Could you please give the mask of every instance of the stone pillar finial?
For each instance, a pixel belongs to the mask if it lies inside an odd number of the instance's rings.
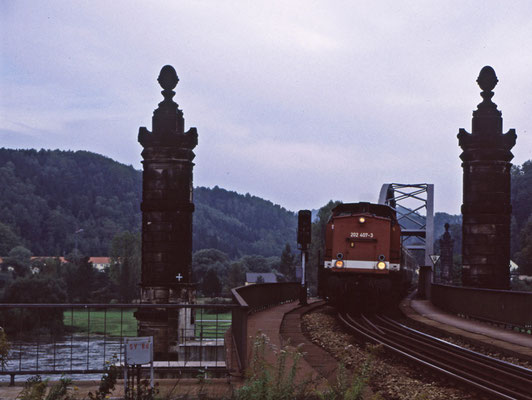
[[[462,269],[462,282],[464,286],[498,289],[507,289],[509,285],[510,233],[511,202],[510,197],[510,172],[513,155],[511,151],[517,137],[514,129],[510,129],[507,133],[503,133],[503,125],[502,114],[492,101],[493,91],[498,82],[494,69],[486,65],[480,72],[477,82],[482,90],[481,95],[483,100],[473,113],[472,133],[460,128],[458,135],[459,144],[463,151],[461,156],[463,171],[463,197],[462,212],[463,216]]]
[[[175,70],[171,65],[165,65],[161,70],[157,80],[163,89],[161,93],[165,99],[159,104],[159,108],[160,107],[167,104],[172,105],[177,104],[172,100],[176,93],[172,90],[177,86],[179,79]]]
[[[484,100],[482,104],[486,103],[486,105],[490,103],[497,107],[490,101],[494,94],[492,91],[498,83],[498,80],[494,70],[491,66],[486,66],[482,68],[476,81],[482,90],[481,96],[482,96]]]

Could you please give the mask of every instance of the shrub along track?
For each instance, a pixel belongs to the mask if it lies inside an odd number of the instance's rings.
[[[374,316],[370,318],[363,316],[353,317],[347,314],[341,313],[337,316],[349,331],[365,341],[378,344],[395,353],[473,388],[478,391],[498,398],[507,399],[532,400],[532,370],[498,360],[446,342],[405,326],[385,316]]]

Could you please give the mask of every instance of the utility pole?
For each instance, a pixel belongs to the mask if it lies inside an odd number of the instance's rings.
[[[308,258],[308,249],[311,242],[311,210],[300,210],[298,213],[298,232],[297,237],[298,247],[301,252],[302,273],[301,280],[300,303],[302,305],[307,305],[307,299],[306,268],[306,262]]]

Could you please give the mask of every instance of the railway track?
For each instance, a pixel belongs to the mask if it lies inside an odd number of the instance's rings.
[[[469,350],[407,327],[388,317],[379,315],[368,318],[363,315],[355,317],[344,313],[338,313],[339,318],[342,322],[351,332],[367,341],[379,344],[396,353],[446,376],[494,397],[504,399],[532,400],[532,370],[500,360]]]

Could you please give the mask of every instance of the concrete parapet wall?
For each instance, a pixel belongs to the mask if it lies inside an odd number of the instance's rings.
[[[290,301],[294,301],[299,299],[299,295],[301,284],[293,282],[286,282],[282,283],[271,283],[255,284],[236,288],[235,290],[248,307],[250,312],[255,312]],[[238,304],[238,300],[234,298],[234,302]]]
[[[248,285],[232,289],[233,302],[240,307],[233,309],[232,316],[232,325],[231,330],[234,343],[238,365],[238,369],[243,372],[247,366],[248,348],[247,344],[248,338],[247,324],[248,322],[248,314],[260,311],[273,306],[289,302],[298,299],[301,286],[299,283],[289,282],[283,283],[269,283]]]
[[[498,322],[519,327],[528,328],[532,327],[532,292],[526,292],[460,287],[447,285],[431,284],[431,295],[430,299],[432,303],[443,310],[457,314],[462,314],[476,318]]]

